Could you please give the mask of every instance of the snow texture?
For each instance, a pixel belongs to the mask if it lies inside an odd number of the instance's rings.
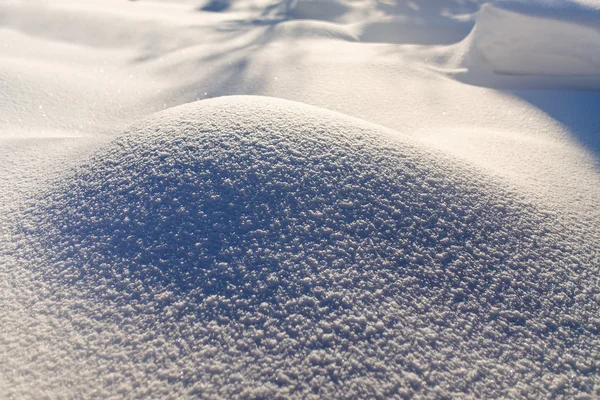
[[[6,282],[29,273],[35,295],[24,314],[19,342],[2,344],[16,369],[1,367],[2,387],[8,397],[38,397],[49,392],[79,397],[324,398],[479,398],[570,397],[600,395],[598,374],[599,348],[598,246],[573,227],[560,225],[555,215],[526,202],[501,183],[456,160],[374,124],[300,103],[262,97],[236,96],[201,101],[170,109],[137,123],[24,205],[17,222],[8,230],[3,259],[17,265]],[[35,348],[49,337],[27,315],[63,315],[52,357],[39,359]],[[21,279],[23,296],[30,296]]]
[[[0,0],[0,399],[243,398],[600,398],[600,157],[598,1],[594,0],[478,1],[448,0],[62,0],[58,1]]]

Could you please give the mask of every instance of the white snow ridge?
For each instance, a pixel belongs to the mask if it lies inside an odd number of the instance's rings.
[[[35,301],[21,314],[19,339],[5,342],[2,350],[11,354],[13,371],[3,371],[1,384],[8,396],[38,397],[51,392],[77,397],[179,398],[185,395],[214,398],[477,398],[570,397],[597,392],[600,321],[598,317],[597,247],[534,206],[526,204],[508,190],[464,164],[432,151],[376,125],[318,108],[284,100],[240,95],[206,100],[166,110],[130,128],[48,191],[32,200],[8,235],[12,250],[3,250],[2,257],[26,266],[32,282]]]

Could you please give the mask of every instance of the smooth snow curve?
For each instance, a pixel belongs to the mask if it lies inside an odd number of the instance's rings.
[[[485,85],[500,86],[548,88],[574,88],[590,90],[600,88],[600,8],[567,2],[561,3],[523,3],[511,1],[501,1],[493,3],[485,4],[477,14],[476,23],[471,33],[456,49],[459,54],[460,66],[469,69],[469,74],[465,77],[467,81]]]
[[[574,396],[592,391],[599,357],[596,248],[557,223],[554,216],[524,203],[504,187],[467,166],[377,125],[300,103],[262,97],[238,96],[201,101],[167,110],[131,127],[53,188],[35,197],[13,230],[14,256],[36,276],[37,298],[44,310],[60,309],[66,334],[56,346],[72,361],[73,375],[49,373],[57,366],[24,356],[38,343],[31,326],[22,326],[24,338],[12,358],[19,367],[13,393],[32,395],[65,388],[84,397],[124,393],[131,397],[178,397],[186,395],[217,398],[341,397],[345,398],[480,397]],[[34,384],[35,376],[45,376],[44,386]],[[91,380],[101,370],[104,380]]]

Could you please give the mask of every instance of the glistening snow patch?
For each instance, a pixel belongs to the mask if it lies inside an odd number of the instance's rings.
[[[120,351],[84,355],[100,365],[108,362],[115,373],[110,380],[92,383],[101,391],[134,380],[129,393],[141,396],[151,383],[173,396],[191,394],[212,397],[343,397],[442,396],[511,397],[589,392],[590,378],[598,359],[599,321],[593,265],[594,249],[569,240],[568,229],[557,228],[552,217],[524,203],[471,168],[415,144],[373,124],[314,107],[278,99],[242,96],[206,100],[163,111],[123,133],[30,208],[19,233],[37,251],[25,255],[46,283],[60,289],[61,299],[93,299],[105,309],[100,320],[82,307],[69,309],[74,330],[84,332],[86,317],[100,328],[87,345],[119,346]]]

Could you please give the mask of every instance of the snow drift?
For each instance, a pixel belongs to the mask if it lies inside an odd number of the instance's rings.
[[[485,4],[478,13],[473,31],[459,47],[463,53],[461,66],[466,67],[473,73],[492,73],[502,75],[510,75],[518,80],[518,76],[538,77],[531,82],[543,86],[574,86],[587,89],[600,87],[600,9],[568,2],[541,3],[537,2],[525,3],[509,1]],[[512,77],[505,77],[508,82]]]
[[[516,397],[587,392],[598,361],[596,281],[592,274],[594,249],[570,236],[568,228],[558,227],[554,217],[518,200],[512,193],[468,167],[370,123],[314,107],[283,100],[243,96],[207,100],[166,110],[130,128],[28,208],[15,235],[30,244],[17,252],[48,286],[57,288],[37,295],[59,296],[78,339],[68,354],[82,362],[80,369],[113,371],[106,380],[72,384],[80,394],[106,395],[124,387],[131,397],[196,395],[214,397],[391,397],[434,396]],[[44,367],[28,358],[23,369],[35,370]],[[100,312],[78,305],[84,301],[102,305]]]

